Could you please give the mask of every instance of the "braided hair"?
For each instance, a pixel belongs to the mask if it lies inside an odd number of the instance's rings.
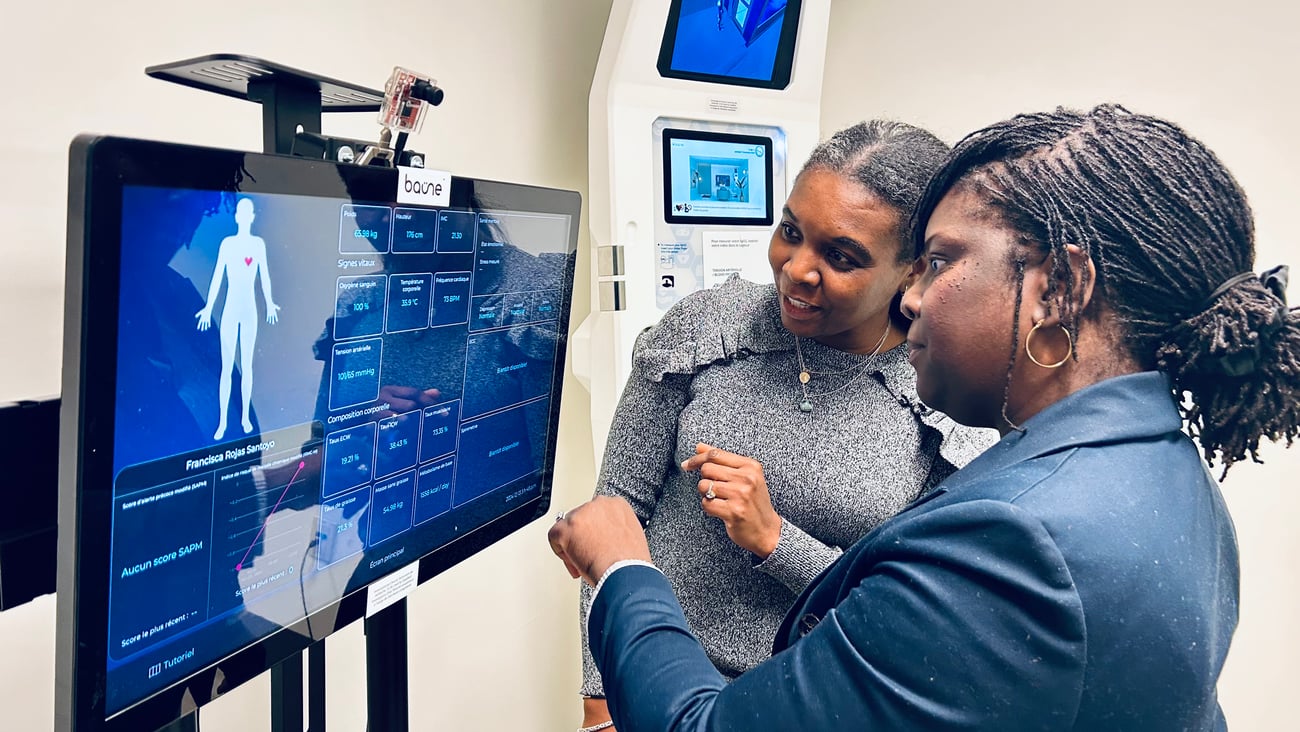
[[[1168,373],[1189,433],[1197,439],[1208,462],[1222,461],[1224,472],[1248,456],[1257,462],[1261,439],[1294,441],[1300,434],[1300,315],[1285,305],[1285,274],[1267,280],[1247,275],[1254,261],[1254,223],[1244,192],[1213,152],[1173,123],[1103,104],[1088,112],[1068,110],[1021,115],[973,133],[959,143],[929,185],[910,223],[915,254],[922,253],[925,224],[944,194],[958,185],[974,186],[1029,249],[1051,259],[1051,297],[1060,299],[1062,325],[1076,341],[1080,318],[1099,318],[1099,307],[1115,319],[1129,354],[1142,367]],[[1082,313],[1066,246],[1076,244],[1095,264],[1097,299]],[[1026,259],[1023,252],[1013,256],[1021,280]],[[1012,365],[1019,335],[1012,342]]]
[[[899,214],[897,262],[906,263],[914,259],[909,228],[916,207],[930,178],[941,166],[949,150],[949,146],[931,133],[919,127],[892,120],[870,120],[842,129],[816,146],[798,175],[813,170],[830,171],[854,181]],[[893,298],[890,305],[891,321],[906,333],[911,321],[900,311],[901,293]]]

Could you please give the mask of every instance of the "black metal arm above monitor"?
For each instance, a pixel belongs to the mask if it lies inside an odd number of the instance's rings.
[[[152,77],[227,96],[260,103],[263,108],[263,145],[265,153],[293,154],[295,137],[299,131],[319,135],[321,131],[321,115],[325,112],[378,112],[384,99],[383,92],[256,58],[236,54],[220,53],[146,67],[145,73]]]
[[[219,53],[146,67],[146,74],[159,79],[231,97],[261,103],[263,110],[263,151],[269,153],[328,159],[336,162],[368,164],[392,164],[423,167],[424,155],[405,149],[406,132],[399,132],[394,148],[387,148],[387,139],[375,142],[322,135],[321,115],[326,112],[380,112],[386,103],[399,105],[394,116],[397,120],[423,102],[435,107],[442,102],[443,90],[425,80],[415,80],[398,100],[394,95],[261,59],[237,54]],[[376,156],[376,151],[390,154]]]

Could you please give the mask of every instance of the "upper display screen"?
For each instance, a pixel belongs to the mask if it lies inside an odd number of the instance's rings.
[[[801,0],[672,0],[657,65],[661,76],[699,81],[783,90],[789,84],[793,62]]]
[[[548,499],[574,257],[578,196],[565,192],[454,178],[450,205],[435,209],[395,204],[397,174],[254,156],[233,167],[230,153],[182,148],[170,170],[208,169],[199,179],[225,173],[229,184],[153,185],[141,160],[128,164],[123,184],[88,191],[95,219],[86,236],[88,255],[118,260],[94,275],[117,281],[90,288],[96,312],[116,311],[111,331],[88,329],[82,372],[111,391],[111,412],[98,413],[104,395],[84,400],[82,421],[112,428],[106,536],[82,520],[81,573],[106,573],[104,714],[108,717],[330,605],[350,592],[526,505]],[[83,587],[79,597],[81,622],[95,623],[95,592]],[[107,564],[86,555],[100,541]],[[82,504],[101,498],[87,483]]]
[[[773,222],[773,202],[770,194],[773,175],[773,144],[771,138],[751,135],[740,135],[697,130],[665,129],[663,133],[664,205],[665,220],[670,223],[718,224],[768,226]]]

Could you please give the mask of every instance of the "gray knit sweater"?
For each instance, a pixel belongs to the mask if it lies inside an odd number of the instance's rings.
[[[919,402],[905,344],[872,357],[844,353],[806,339],[801,342],[806,367],[819,374],[808,385],[814,410],[804,414],[793,335],[782,326],[775,288],[735,279],[684,298],[636,340],[632,372],[612,422],[596,492],[626,498],[644,523],[653,560],[671,582],[691,628],[718,670],[732,678],[768,658],[777,626],[798,594],[851,544],[996,441],[996,432],[963,428]],[[776,551],[763,561],[731,542],[721,521],[703,513],[697,488],[698,474],[679,470],[699,441],[760,461],[775,510],[784,519]],[[583,695],[603,696],[602,686],[587,644],[585,619],[592,588],[582,586]]]

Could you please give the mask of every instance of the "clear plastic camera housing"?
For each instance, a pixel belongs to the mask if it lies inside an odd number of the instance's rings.
[[[424,81],[436,87],[436,82],[432,78],[401,67],[395,67],[384,87],[385,96],[378,115],[379,124],[395,131],[413,133],[419,131],[428,103],[422,100],[412,97],[411,92],[417,82]]]

